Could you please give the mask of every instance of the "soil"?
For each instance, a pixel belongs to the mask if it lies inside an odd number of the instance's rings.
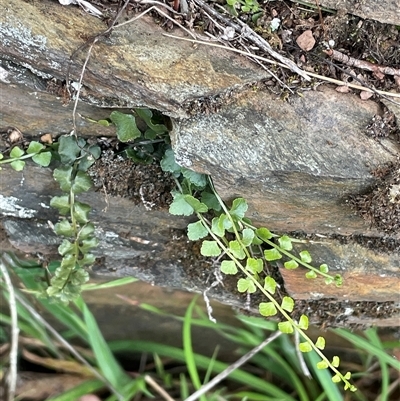
[[[283,1],[274,1],[260,2],[259,8],[253,12],[242,11],[239,0],[235,7],[237,18],[244,22],[270,44],[272,48],[285,57],[292,60],[301,68],[324,76],[341,80],[348,83],[352,82],[387,91],[400,89],[400,30],[395,26],[361,18],[344,12]],[[215,18],[201,7],[201,1],[190,1],[188,12],[184,14],[175,14],[163,8],[163,13],[169,13],[172,19],[167,19],[155,10],[150,12],[156,22],[166,30],[181,29],[170,20],[175,20],[185,27],[204,38],[206,35],[216,40],[227,38],[223,43],[244,50],[245,44],[241,35],[230,35],[228,22]],[[289,88],[295,91],[304,89],[297,76],[276,66],[270,68],[287,86],[285,90]],[[109,17],[108,24],[116,14],[118,1],[113,0],[92,1]],[[223,15],[226,21],[235,21],[224,0],[210,1],[203,2]],[[136,3],[126,6],[127,19],[151,6]],[[376,66],[391,67],[382,71],[367,71],[364,62],[371,63]],[[181,12],[186,1],[177,1],[169,3],[176,11]],[[333,49],[344,56],[335,61],[329,54],[329,49]],[[270,82],[280,91],[284,91],[276,81]],[[263,56],[262,51],[251,49],[252,53]],[[314,87],[318,82],[314,81],[307,85]],[[313,42],[304,39],[305,33]]]
[[[163,171],[160,166],[158,161],[148,164],[137,164],[130,159],[123,156],[120,150],[110,148],[103,151],[98,161],[90,168],[89,173],[96,189],[102,192],[106,195],[117,196],[128,198],[136,204],[143,204],[147,209],[156,210],[167,208],[172,201],[171,191],[175,188],[176,184],[171,175]]]
[[[350,199],[350,203],[357,211],[363,217],[373,226],[386,233],[396,233],[400,232],[400,159],[397,162],[380,168],[372,172],[373,175],[379,178],[379,182],[375,184],[369,193],[356,196]]]

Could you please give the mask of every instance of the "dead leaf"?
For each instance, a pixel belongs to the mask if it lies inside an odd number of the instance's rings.
[[[78,401],[101,401],[101,399],[96,395],[92,394],[88,394],[86,395],[85,395],[81,397],[80,397]]]
[[[308,30],[304,32],[296,39],[296,42],[300,48],[304,51],[309,51],[314,47],[315,43],[316,42],[314,38],[311,30]]]
[[[69,374],[47,374],[35,372],[21,372],[18,376],[18,381],[16,394],[22,398],[31,400],[32,401],[40,401],[63,393],[75,387],[88,379],[87,378]]]
[[[40,138],[41,142],[48,144],[52,144],[53,143],[53,139],[51,134],[47,133],[43,135]]]
[[[65,360],[46,357],[42,357],[31,352],[30,353],[25,347],[22,351],[22,355],[23,355],[25,359],[38,365],[61,372],[73,373],[77,375],[92,377],[94,373],[87,367],[75,361],[71,360],[69,361]]]
[[[59,0],[59,3],[62,5],[78,4],[79,5],[87,12],[92,15],[99,17],[103,15],[102,12],[85,0]]]
[[[373,72],[373,74],[377,79],[382,80],[385,78],[385,74],[380,71],[377,70]]]
[[[363,100],[367,100],[373,96],[373,93],[368,91],[361,91],[360,94],[360,98]]]
[[[336,87],[335,90],[340,93],[347,93],[351,92],[351,89],[346,85],[343,85]]]
[[[8,131],[8,139],[11,144],[17,143],[22,141],[23,139],[23,135],[19,129],[14,127]]]
[[[4,356],[8,353],[10,348],[10,344],[9,343],[5,343],[0,346],[0,356]]]

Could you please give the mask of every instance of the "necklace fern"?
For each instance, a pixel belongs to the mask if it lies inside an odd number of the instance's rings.
[[[308,251],[301,251],[298,256],[293,253],[293,244],[296,240],[285,235],[281,236],[271,233],[266,227],[256,228],[245,215],[248,208],[247,202],[242,198],[235,199],[229,209],[215,191],[210,179],[198,173],[187,174],[188,170],[179,166],[175,161],[172,150],[168,150],[161,163],[163,169],[172,173],[177,179],[178,190],[172,193],[174,199],[169,210],[171,214],[188,216],[194,214],[199,220],[188,225],[188,236],[191,241],[202,240],[200,252],[204,256],[222,258],[220,269],[222,273],[230,275],[240,275],[237,282],[237,290],[242,293],[252,294],[258,291],[262,293],[266,302],[260,302],[258,306],[259,312],[263,317],[271,317],[280,314],[282,321],[277,325],[280,331],[287,334],[297,332],[302,340],[299,345],[299,351],[304,352],[316,351],[320,358],[316,368],[323,369],[329,368],[334,372],[333,382],[343,382],[345,390],[356,391],[356,387],[350,383],[351,373],[342,374],[338,369],[340,361],[338,355],[329,360],[322,352],[325,347],[325,338],[319,337],[314,343],[306,333],[309,323],[308,317],[303,314],[297,323],[290,315],[296,303],[291,297],[285,296],[279,303],[274,296],[278,284],[272,276],[264,274],[266,263],[282,259],[287,259],[284,263],[285,268],[294,269],[301,266],[307,269],[306,278],[313,279],[319,275],[324,277],[326,284],[334,283],[339,287],[342,283],[341,275],[330,275],[327,264],[322,264],[317,268],[311,265],[312,259]],[[208,216],[212,210],[216,216],[210,220]]]

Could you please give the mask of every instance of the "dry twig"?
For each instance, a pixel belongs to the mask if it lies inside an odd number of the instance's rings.
[[[73,125],[73,133],[76,138],[77,134],[76,117],[76,112],[79,99],[80,93],[82,87],[82,83],[85,70],[90,57],[91,52],[93,48],[93,47],[98,40],[100,38],[96,37],[95,37],[92,43],[91,43],[84,63],[82,69],[80,76],[76,94],[75,99],[72,115]]]
[[[400,77],[400,69],[396,69],[391,67],[383,66],[376,64],[363,60],[356,59],[352,57],[346,55],[336,50],[330,49],[323,51],[333,59],[349,66],[354,67],[373,72],[378,79],[383,79],[385,75],[391,75]]]
[[[271,342],[278,338],[282,334],[279,330],[266,339],[261,343],[246,354],[226,369],[216,376],[209,382],[203,386],[197,391],[187,398],[185,401],[194,401],[196,400],[223,380],[232,372],[237,369],[249,360]]]
[[[236,19],[237,23],[233,22],[230,18],[227,18],[220,13],[215,10],[202,0],[191,0],[196,4],[221,21],[226,25],[232,27],[239,34],[251,42],[255,45],[261,50],[266,52],[276,59],[280,61],[283,65],[304,78],[305,80],[309,81],[310,79],[305,72],[298,67],[294,62],[273,50],[269,43],[263,38],[255,32],[246,24],[239,19]]]
[[[164,400],[169,401],[175,401],[159,384],[150,376],[145,374],[144,379],[148,385],[149,384]]]
[[[15,396],[17,377],[18,342],[19,331],[18,324],[18,316],[16,302],[16,298],[14,288],[7,270],[7,268],[4,262],[4,258],[7,258],[9,255],[5,253],[0,260],[0,270],[3,277],[2,281],[4,280],[9,296],[9,300],[8,301],[10,310],[11,324],[11,345],[9,355],[9,370],[7,380],[8,384],[7,389],[7,401],[13,401]]]
[[[384,96],[387,98],[391,97],[400,99],[400,93],[395,93],[378,90],[360,85],[350,83],[346,83],[342,81],[332,78],[326,77],[318,74],[302,71],[309,77],[317,78],[318,79],[338,85],[345,85],[351,88],[362,90],[375,93]],[[221,48],[234,52],[247,56],[250,56],[247,52],[216,43],[212,43],[205,41],[190,39],[164,33],[163,35],[169,37],[181,40],[189,41],[194,43]],[[285,68],[289,68],[289,67],[281,63],[266,58],[261,56],[251,54],[251,58],[252,57],[259,60],[272,64],[278,65]],[[396,105],[400,103],[395,102]]]

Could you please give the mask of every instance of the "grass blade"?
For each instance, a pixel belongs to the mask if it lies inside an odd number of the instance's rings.
[[[189,387],[185,374],[181,373],[179,377],[181,399],[184,400],[189,397]]]
[[[185,358],[186,365],[192,382],[195,389],[198,390],[201,386],[201,382],[199,376],[193,351],[192,343],[191,338],[191,320],[193,309],[196,303],[197,297],[194,297],[186,311],[183,324],[183,347]],[[207,401],[204,395],[199,400]]]
[[[209,382],[213,367],[214,363],[217,359],[218,352],[219,350],[219,346],[217,346],[214,351],[211,357],[210,363],[205,374],[205,376],[203,384],[205,384]]]
[[[124,401],[131,401],[136,395],[140,394],[144,394],[149,399],[155,398],[147,389],[145,380],[142,376],[137,378],[132,380],[126,385],[123,388],[119,389],[124,396],[119,400]],[[107,398],[106,401],[117,401],[118,397],[114,394],[113,394]]]
[[[53,352],[55,356],[60,355],[52,339],[49,335],[45,327],[41,323],[34,319],[27,309],[19,302],[17,302],[18,325],[22,333],[33,338],[40,340],[47,348]],[[1,314],[1,322],[9,324],[11,322],[9,317]],[[8,302],[8,293],[5,291],[3,294]],[[21,293],[18,290],[18,296],[23,297]]]
[[[365,350],[369,355],[373,355],[383,361],[387,364],[400,371],[400,361],[398,361],[381,349],[372,344],[361,336],[352,333],[346,330],[339,328],[332,330],[337,334],[345,339],[350,342],[358,348]]]
[[[131,380],[128,375],[124,372],[112,353],[103,336],[92,313],[91,313],[82,299],[81,305],[84,318],[87,328],[89,343],[95,355],[98,366],[105,377],[114,389],[120,389],[129,384]]]
[[[301,401],[309,401],[309,398],[303,384],[300,379],[299,375],[293,370],[289,362],[280,356],[278,352],[276,352],[272,346],[270,347],[266,346],[261,352],[260,355],[256,355],[252,358],[252,362],[257,364],[267,371],[273,372],[277,376],[285,383],[292,387],[297,393],[297,395]],[[280,341],[278,345],[282,344]]]
[[[97,379],[92,379],[94,380],[89,380],[82,383],[78,385],[72,389],[64,392],[63,394],[47,399],[47,401],[65,401],[78,400],[82,396],[92,393],[104,388],[104,383]]]
[[[80,318],[76,312],[71,306],[67,306],[60,304],[54,303],[50,303],[46,300],[40,300],[43,307],[63,325],[67,329],[67,333],[63,333],[63,337],[67,339],[67,338],[76,337],[80,338],[87,343],[89,342],[88,337],[87,328],[85,322]]]
[[[100,283],[91,283],[83,284],[82,287],[82,291],[88,291],[104,289],[112,288],[132,283],[137,281],[139,280],[133,277],[121,277],[123,278],[116,279],[108,282]]]
[[[390,380],[388,367],[384,360],[377,356],[380,366],[381,370],[381,391],[379,401],[387,401],[389,396],[389,384]],[[383,351],[385,351],[379,338],[377,334],[376,328],[372,328],[365,331],[364,334],[370,341],[372,344]]]
[[[128,349],[132,352],[141,352],[156,353],[160,356],[171,358],[185,363],[185,355],[182,349],[161,344],[143,341],[120,341],[114,342],[109,342],[110,349],[114,352],[124,352]],[[276,386],[266,381],[240,369],[237,369],[230,374],[228,378],[236,382],[249,387],[254,391],[257,391],[267,396],[275,397],[274,400],[297,401],[297,400],[287,393]],[[193,356],[195,364],[198,368],[206,370],[210,364],[210,358],[200,355],[194,353]],[[222,373],[229,365],[219,361],[215,361],[212,369],[214,374]],[[268,400],[266,396],[264,400]]]

